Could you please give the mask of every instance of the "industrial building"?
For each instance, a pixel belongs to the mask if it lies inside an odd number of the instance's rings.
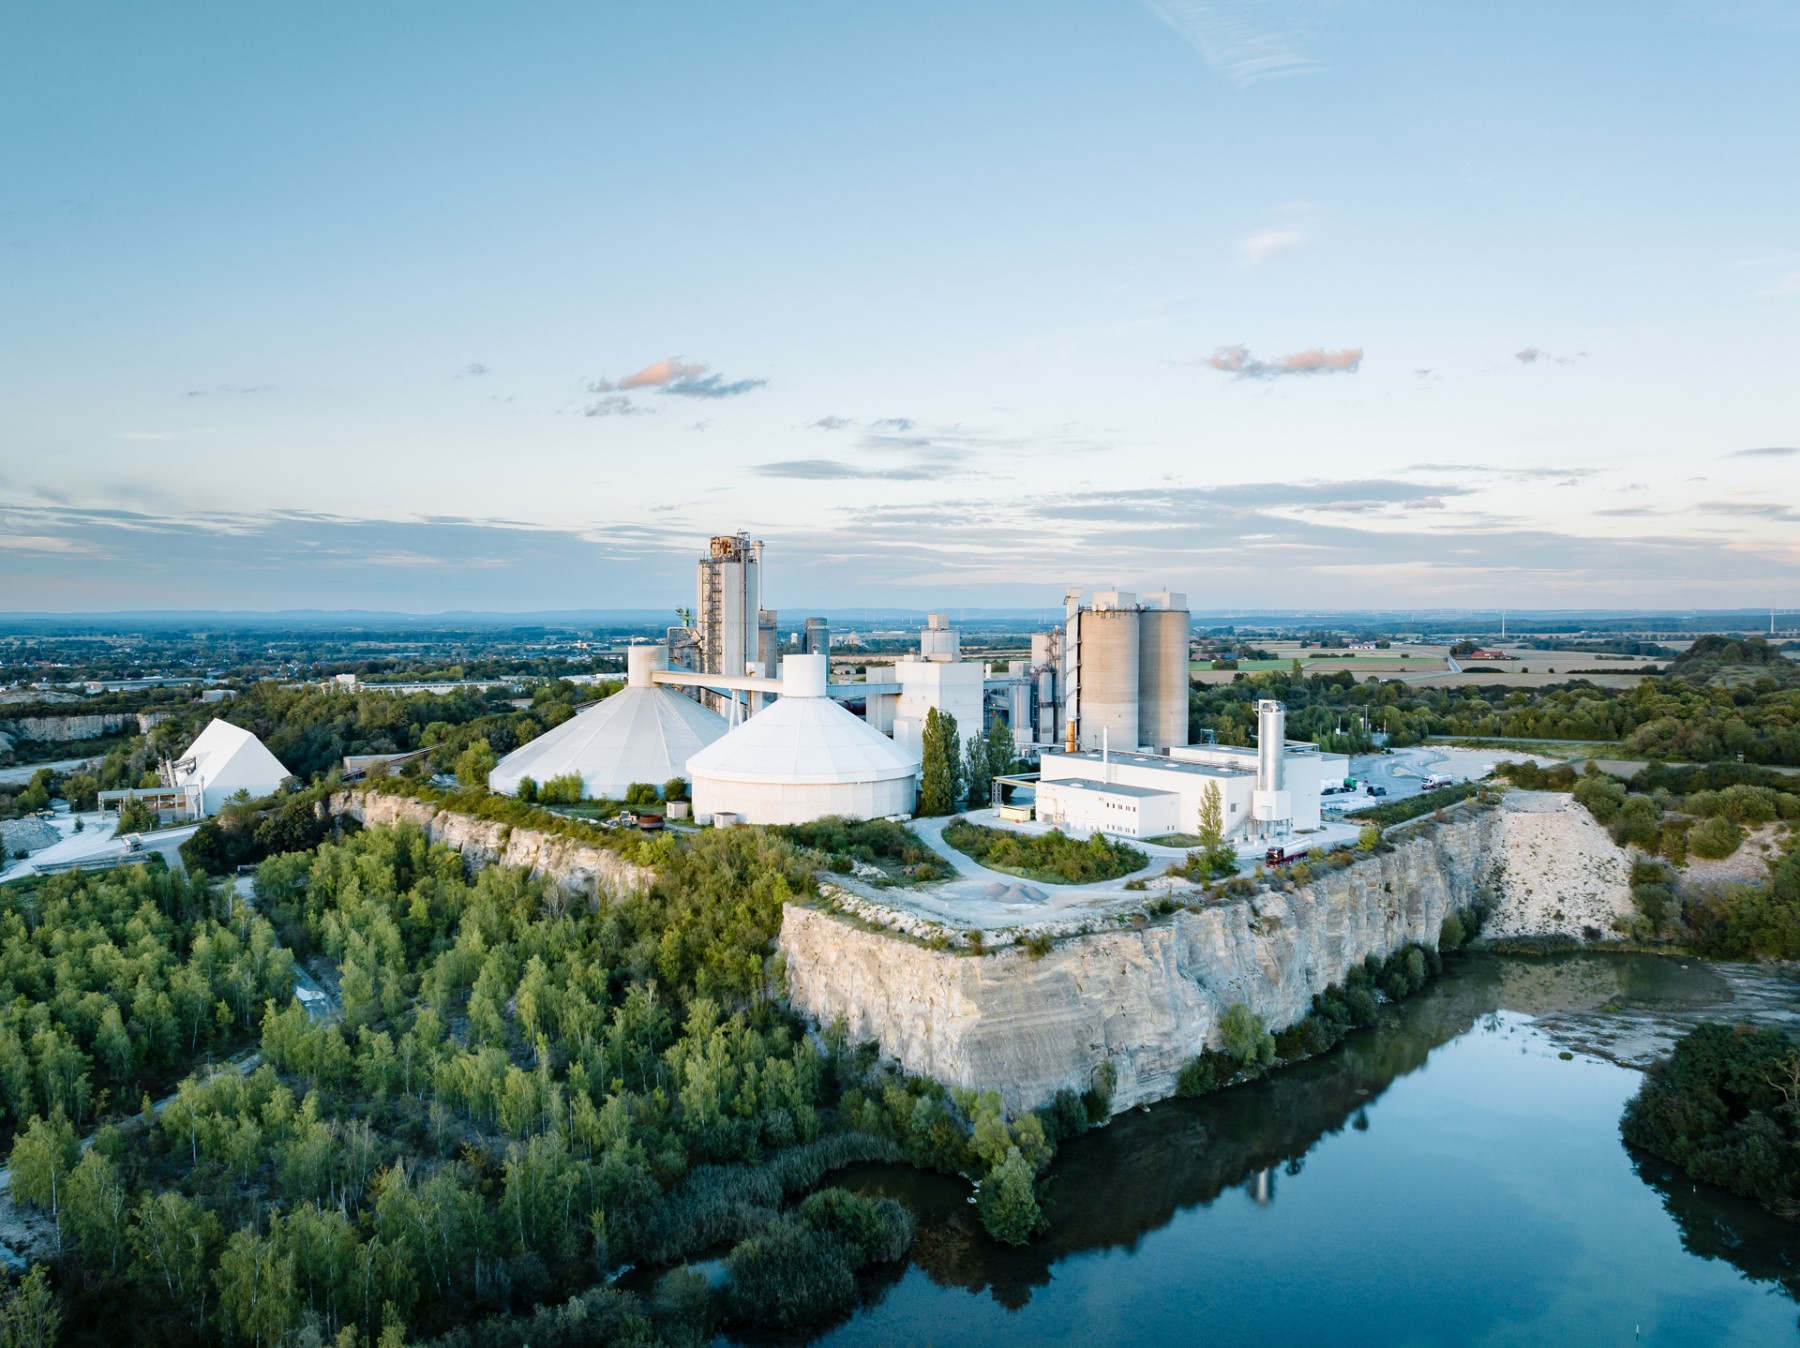
[[[1284,704],[1268,699],[1258,703],[1258,747],[1208,745],[1175,747],[1165,755],[1110,750],[1043,753],[1036,790],[1036,818],[1071,831],[1100,831],[1141,838],[1196,831],[1202,801],[1209,786],[1218,788],[1225,836],[1229,840],[1284,837],[1320,826],[1321,755],[1316,744],[1286,740]]]
[[[931,613],[921,634],[920,654],[899,660],[893,668],[893,678],[900,688],[893,712],[892,733],[894,740],[916,760],[922,759],[924,725],[931,709],[955,717],[959,737],[965,739],[985,731],[985,669],[982,663],[961,660],[960,637],[943,613]]]
[[[127,799],[140,799],[157,813],[174,813],[193,820],[217,814],[241,791],[254,800],[273,794],[291,774],[252,732],[220,719],[213,719],[180,756],[159,765],[160,783],[157,787],[101,792],[100,808],[121,808]]]
[[[1078,588],[1065,594],[1065,622],[1063,628],[1034,636],[1030,666],[1021,672],[1031,682],[1030,699],[1036,708],[1012,723],[1021,742],[1095,750],[1104,747],[1164,751],[1189,744],[1189,613],[1186,595],[1165,591],[1143,594],[1115,590],[1097,591],[1089,601]]]
[[[540,783],[571,774],[581,777],[588,798],[621,798],[632,783],[663,784],[672,778],[685,777],[688,758],[725,735],[728,728],[725,718],[670,687],[657,686],[652,675],[667,668],[666,653],[658,646],[639,646],[628,650],[627,686],[508,754],[489,774],[489,789],[515,795],[523,778]]]
[[[828,656],[790,655],[783,660],[778,699],[687,761],[696,821],[778,824],[802,823],[835,814],[860,819],[911,815],[916,802],[918,760],[885,735],[831,700],[828,690]]]
[[[733,535],[712,537],[707,555],[698,561],[697,608],[694,618],[694,669],[700,673],[732,677],[755,673],[770,674],[773,667],[763,663],[764,627],[761,597],[762,542],[743,532]],[[772,661],[776,614],[769,612],[767,628]],[[718,711],[731,699],[710,692],[706,700]]]

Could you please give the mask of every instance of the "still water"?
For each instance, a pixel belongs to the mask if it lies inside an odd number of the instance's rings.
[[[1388,1345],[1750,1345],[1799,1343],[1800,1230],[1720,1191],[1699,1188],[1661,1163],[1627,1153],[1616,1129],[1621,1110],[1641,1079],[1636,1071],[1566,1048],[1532,1021],[1548,1012],[1581,1013],[1590,1043],[1607,1041],[1609,1015],[1625,1026],[1684,1016],[1730,1018],[1727,986],[1704,967],[1642,957],[1592,956],[1545,961],[1474,956],[1457,962],[1436,985],[1330,1055],[1218,1096],[1135,1112],[1062,1149],[1049,1187],[1050,1230],[1025,1252],[998,1247],[981,1234],[962,1181],[877,1166],[845,1173],[840,1182],[861,1192],[901,1197],[920,1218],[912,1262],[868,1286],[855,1315],[809,1340],[822,1345],[1135,1345],[1161,1343]]]

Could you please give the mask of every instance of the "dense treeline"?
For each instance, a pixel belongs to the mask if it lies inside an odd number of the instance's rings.
[[[200,1057],[248,1043],[268,998],[288,998],[292,983],[292,959],[269,923],[233,898],[163,868],[159,863],[101,873],[72,873],[7,888],[0,912],[0,1139],[22,1129],[35,1115],[80,1125],[115,1108],[134,1110],[143,1091],[165,1084]]]
[[[1677,1164],[1695,1178],[1752,1198],[1784,1217],[1800,1217],[1800,1049],[1779,1030],[1710,1024],[1697,1027],[1678,1042],[1669,1061],[1651,1070],[1625,1112],[1620,1127],[1626,1142]]]
[[[126,1307],[143,1340],[277,1343],[296,1331],[398,1338],[567,1297],[625,1262],[672,1262],[720,1245],[735,1245],[726,1286],[701,1297],[678,1277],[666,1289],[683,1313],[586,1292],[635,1333],[687,1340],[693,1323],[790,1324],[838,1308],[854,1269],[903,1251],[911,1226],[890,1208],[838,1195],[785,1208],[845,1163],[894,1158],[990,1178],[995,1233],[1022,1241],[1038,1223],[1035,1182],[1060,1136],[1106,1114],[1105,1100],[1069,1096],[1060,1115],[1006,1120],[997,1097],[956,1093],[890,1073],[833,1027],[814,1045],[784,1008],[773,940],[785,900],[812,883],[801,852],[761,829],[706,833],[667,854],[653,891],[582,903],[515,868],[491,867],[469,878],[458,855],[407,829],[375,829],[259,866],[257,898],[291,944],[338,966],[342,1019],[315,1021],[282,992],[259,987],[261,1063],[252,1072],[190,1077],[152,1123],[112,1119],[81,1157],[65,1124],[22,1135],[13,1163],[46,1178],[18,1195],[51,1210],[65,1234],[71,1314]],[[498,1324],[463,1342],[506,1342],[514,1327]]]
[[[1756,663],[1760,676],[1714,682],[1714,676],[1647,678],[1629,690],[1605,689],[1582,680],[1535,689],[1474,685],[1455,687],[1409,684],[1391,680],[1357,683],[1348,671],[1305,677],[1276,672],[1248,677],[1223,685],[1196,686],[1189,697],[1192,732],[1214,731],[1222,744],[1254,744],[1256,699],[1276,696],[1287,704],[1289,735],[1317,741],[1328,751],[1362,753],[1373,747],[1373,733],[1385,732],[1394,748],[1417,744],[1429,736],[1558,740],[1617,741],[1633,757],[1702,763],[1739,757],[1748,763],[1800,765],[1800,686],[1776,664]],[[1711,647],[1691,671],[1715,671],[1725,656]]]

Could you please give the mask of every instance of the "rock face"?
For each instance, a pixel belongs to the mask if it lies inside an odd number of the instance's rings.
[[[13,739],[46,742],[78,741],[127,732],[145,733],[168,716],[163,712],[117,712],[24,717],[0,722],[0,729]]]
[[[653,878],[653,871],[628,862],[612,851],[556,834],[477,819],[436,808],[428,802],[374,792],[343,792],[331,797],[332,813],[353,818],[367,826],[411,824],[420,828],[430,842],[441,842],[460,853],[471,870],[494,864],[523,867],[536,876],[548,877],[569,894],[586,898],[646,891]]]
[[[1244,1002],[1273,1030],[1295,1023],[1310,1010],[1311,999],[1371,954],[1381,959],[1411,941],[1435,946],[1445,916],[1477,899],[1491,880],[1496,813],[1486,812],[1464,822],[1446,824],[1347,869],[1325,872],[1292,893],[1268,893],[1150,925],[1069,940],[1036,961],[1020,949],[981,958],[936,951],[852,926],[824,912],[790,905],[781,931],[790,997],[796,1009],[824,1024],[843,1015],[854,1039],[875,1041],[908,1070],[952,1085],[999,1090],[1010,1110],[1034,1108],[1063,1088],[1086,1090],[1103,1062],[1117,1071],[1114,1109],[1168,1097],[1184,1062],[1218,1042],[1219,1018],[1233,1003]]]
[[[1616,923],[1633,912],[1629,888],[1630,858],[1569,793],[1514,791],[1503,797],[1496,817],[1497,829],[1494,845],[1496,905],[1483,927],[1484,936],[1509,936],[1560,933],[1587,938],[1616,935]]]

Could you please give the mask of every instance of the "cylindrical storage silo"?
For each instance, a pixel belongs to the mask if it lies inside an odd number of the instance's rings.
[[[1285,705],[1277,700],[1262,700],[1257,703],[1258,721],[1258,771],[1257,786],[1259,790],[1278,792],[1284,790]]]
[[[1078,680],[1078,735],[1081,748],[1130,750],[1140,744],[1139,706],[1141,613],[1133,609],[1090,609],[1079,613]]]
[[[1162,749],[1189,744],[1188,691],[1189,684],[1188,655],[1189,612],[1182,610],[1149,608],[1140,613],[1139,702],[1139,744]]]

